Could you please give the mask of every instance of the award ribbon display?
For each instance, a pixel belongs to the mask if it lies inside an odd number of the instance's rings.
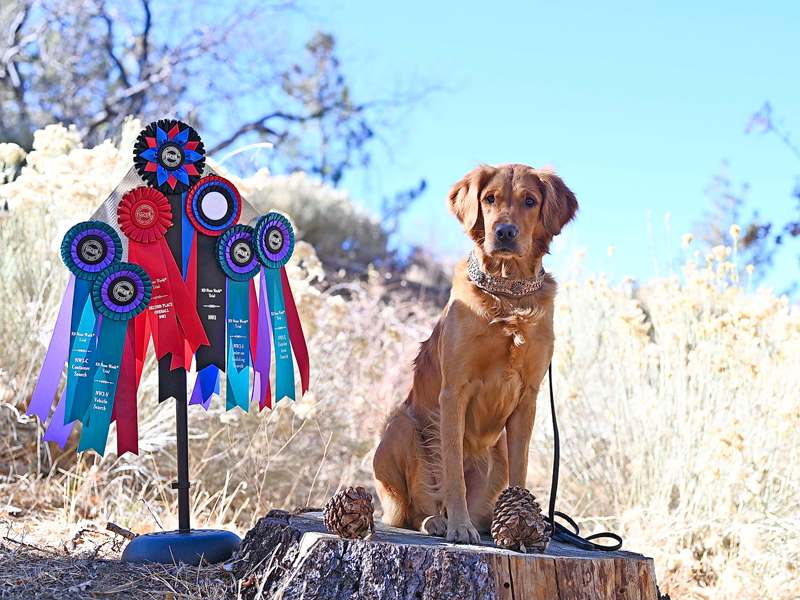
[[[261,296],[259,300],[259,322],[256,361],[256,380],[261,385],[257,391],[254,383],[254,397],[258,390],[260,405],[271,407],[271,400],[263,383],[268,377],[271,352],[269,338],[270,333],[275,350],[276,368],[276,402],[286,397],[295,400],[295,388],[292,356],[294,352],[301,378],[301,387],[303,395],[309,388],[309,359],[304,335],[284,266],[291,256],[294,248],[294,232],[289,220],[275,211],[259,218],[254,231],[254,241],[257,255],[261,264]],[[263,372],[266,367],[266,378]]]
[[[295,397],[294,354],[300,374],[302,394],[309,389],[309,355],[285,267],[294,249],[294,232],[288,220],[277,212],[262,216],[246,201],[232,183],[205,166],[205,148],[196,130],[178,120],[160,120],[145,127],[134,146],[134,166],[91,218],[70,228],[62,241],[61,255],[70,275],[43,364],[27,412],[47,424],[44,441],[56,441],[63,449],[77,422],[82,424],[78,450],[93,449],[101,455],[105,452],[111,423],[116,421],[117,454],[139,453],[137,395],[152,337],[158,362],[159,402],[171,398],[186,400],[186,373],[195,361],[198,379],[189,404],[200,404],[208,410],[212,395],[220,393],[220,371],[226,372],[226,407],[249,410],[249,400],[257,400],[261,409],[274,406],[270,376],[273,347],[276,367],[275,401]],[[66,382],[56,403],[58,393],[66,365]],[[248,389],[251,367],[255,373],[252,391]],[[129,262],[122,262],[126,237]],[[257,222],[255,229],[238,222]]]
[[[172,220],[172,210],[166,197],[157,190],[142,186],[124,194],[116,212],[120,228],[127,237],[129,244],[129,258],[142,266],[151,277],[153,288],[153,298],[147,313],[158,360],[170,352],[175,357],[185,357],[184,339],[194,354],[201,345],[208,345],[208,340],[181,272],[172,255],[164,235]],[[173,363],[172,369],[183,365]]]

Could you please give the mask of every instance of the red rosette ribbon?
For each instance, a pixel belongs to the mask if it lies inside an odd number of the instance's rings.
[[[147,310],[138,319],[147,315],[158,360],[168,353],[182,360],[172,361],[172,368],[183,367],[184,341],[189,345],[193,354],[200,346],[210,344],[194,306],[194,302],[164,236],[167,230],[172,224],[173,215],[168,199],[158,190],[143,186],[134,189],[124,194],[117,210],[118,223],[129,242],[129,260],[142,266],[151,278],[153,287],[152,298]]]
[[[140,243],[150,243],[162,238],[172,223],[172,211],[169,202],[165,196],[156,189],[143,186],[134,189],[124,195],[118,207],[117,215],[120,228],[130,240]]]

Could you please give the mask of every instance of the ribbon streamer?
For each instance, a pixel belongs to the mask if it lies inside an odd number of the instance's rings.
[[[292,360],[292,352],[286,316],[285,306],[280,279],[279,270],[265,268],[263,274],[265,278],[265,284],[269,305],[275,355],[276,373],[276,390],[275,399],[276,403],[285,397],[295,400],[294,366]]]
[[[136,328],[133,320],[128,323],[116,393],[113,406],[112,417],[117,423],[117,454],[121,457],[126,451],[138,456],[138,423],[137,396],[139,381],[136,360]]]
[[[53,415],[43,437],[43,441],[55,441],[63,450],[74,427],[74,421],[64,424],[66,405],[65,399],[66,389],[57,405]]]
[[[155,189],[140,186],[124,195],[117,211],[120,228],[129,239],[129,257],[144,268],[151,277],[153,288],[153,298],[147,312],[158,360],[170,353],[174,356],[184,357],[184,340],[188,343],[193,354],[201,346],[209,343],[189,292],[164,236],[167,228],[171,226],[172,210],[166,197]],[[172,368],[184,366],[173,362]]]
[[[287,322],[292,349],[295,355],[301,379],[301,397],[309,390],[310,382],[310,361],[307,346],[299,316],[285,269],[280,268],[281,282],[285,303]]]
[[[250,365],[249,314],[249,284],[245,282],[239,282],[230,279],[227,283],[228,300],[227,311],[227,364],[226,405],[228,410],[237,405],[247,412],[249,408],[249,369]]]
[[[206,411],[209,409],[211,399],[214,394],[220,395],[220,385],[219,370],[213,365],[197,373],[197,377],[190,401],[188,405],[201,405]]]
[[[266,286],[265,268],[261,266],[261,275],[259,282],[256,353],[254,364],[254,381],[251,399],[259,402],[260,411],[265,407],[272,409],[272,403],[270,382],[272,329],[270,315],[270,310]]]
[[[98,329],[99,313],[92,302],[87,302],[83,310],[69,357],[65,404],[65,411],[64,424],[81,419],[88,407],[89,399],[87,395],[90,390],[96,364],[95,355],[97,346],[96,337]]]
[[[55,396],[57,392],[63,369],[69,355],[71,335],[71,321],[73,298],[76,278],[71,275],[60,307],[51,339],[42,368],[42,373],[38,380],[26,414],[38,416],[42,424],[47,421]]]
[[[201,405],[205,410],[209,409],[212,396],[220,393],[219,369],[216,365],[212,364],[198,370],[195,385],[189,401],[189,405]],[[197,253],[193,251],[195,244],[195,232],[184,210],[184,218],[183,225],[189,233],[190,231],[188,247],[184,243],[184,249],[186,261],[186,282],[192,298],[196,300],[197,296]],[[187,236],[183,236],[185,241]]]
[[[186,394],[187,378],[187,373],[191,368],[193,353],[188,343],[184,340],[182,354],[168,354],[158,361],[158,399],[159,403],[166,401],[171,398],[183,400]],[[184,267],[184,241],[186,231],[192,235],[193,231],[185,218],[185,194],[170,194],[165,196],[170,204],[172,214],[176,216],[173,220],[172,226],[167,229],[164,236],[168,247],[176,263],[181,269],[182,278],[186,281],[186,271]],[[187,285],[189,296],[192,300],[194,296],[191,288]],[[188,259],[189,254],[187,251],[185,255]]]

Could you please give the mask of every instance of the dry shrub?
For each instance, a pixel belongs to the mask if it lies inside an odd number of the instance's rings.
[[[275,209],[290,216],[298,238],[311,243],[329,268],[363,272],[371,264],[381,264],[393,255],[388,246],[388,234],[379,219],[354,204],[347,191],[330,187],[303,172],[296,172],[290,175],[271,176],[266,168],[257,171],[252,177],[245,179],[237,178],[210,159],[210,166],[235,182],[251,204],[263,214]]]
[[[628,285],[615,290],[604,277],[564,278],[557,301],[554,382],[562,436],[562,477],[558,505],[584,517],[589,530],[611,529],[624,535],[627,546],[655,557],[660,584],[678,598],[797,598],[800,590],[795,570],[800,558],[798,496],[800,489],[800,469],[795,452],[800,442],[800,310],[764,288],[750,294],[739,284],[737,270],[730,260],[731,249],[719,247],[702,262],[698,254],[686,261],[682,276],[654,281],[634,295]],[[533,483],[545,489],[549,484],[550,422],[540,417],[535,447],[543,459],[534,462]],[[540,414],[550,414],[542,402]]]

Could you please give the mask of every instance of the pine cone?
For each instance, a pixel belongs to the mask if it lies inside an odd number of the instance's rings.
[[[550,537],[546,532],[548,523],[541,510],[540,506],[531,492],[520,486],[514,486],[506,489],[501,493],[495,505],[494,509],[491,532],[497,546],[501,548],[510,549],[525,553],[532,550],[545,551],[550,541]]]
[[[372,495],[360,486],[355,487],[351,486],[335,494],[325,505],[323,511],[323,521],[328,530],[344,538],[354,539],[361,537],[368,531],[375,531],[373,518],[374,508]]]

